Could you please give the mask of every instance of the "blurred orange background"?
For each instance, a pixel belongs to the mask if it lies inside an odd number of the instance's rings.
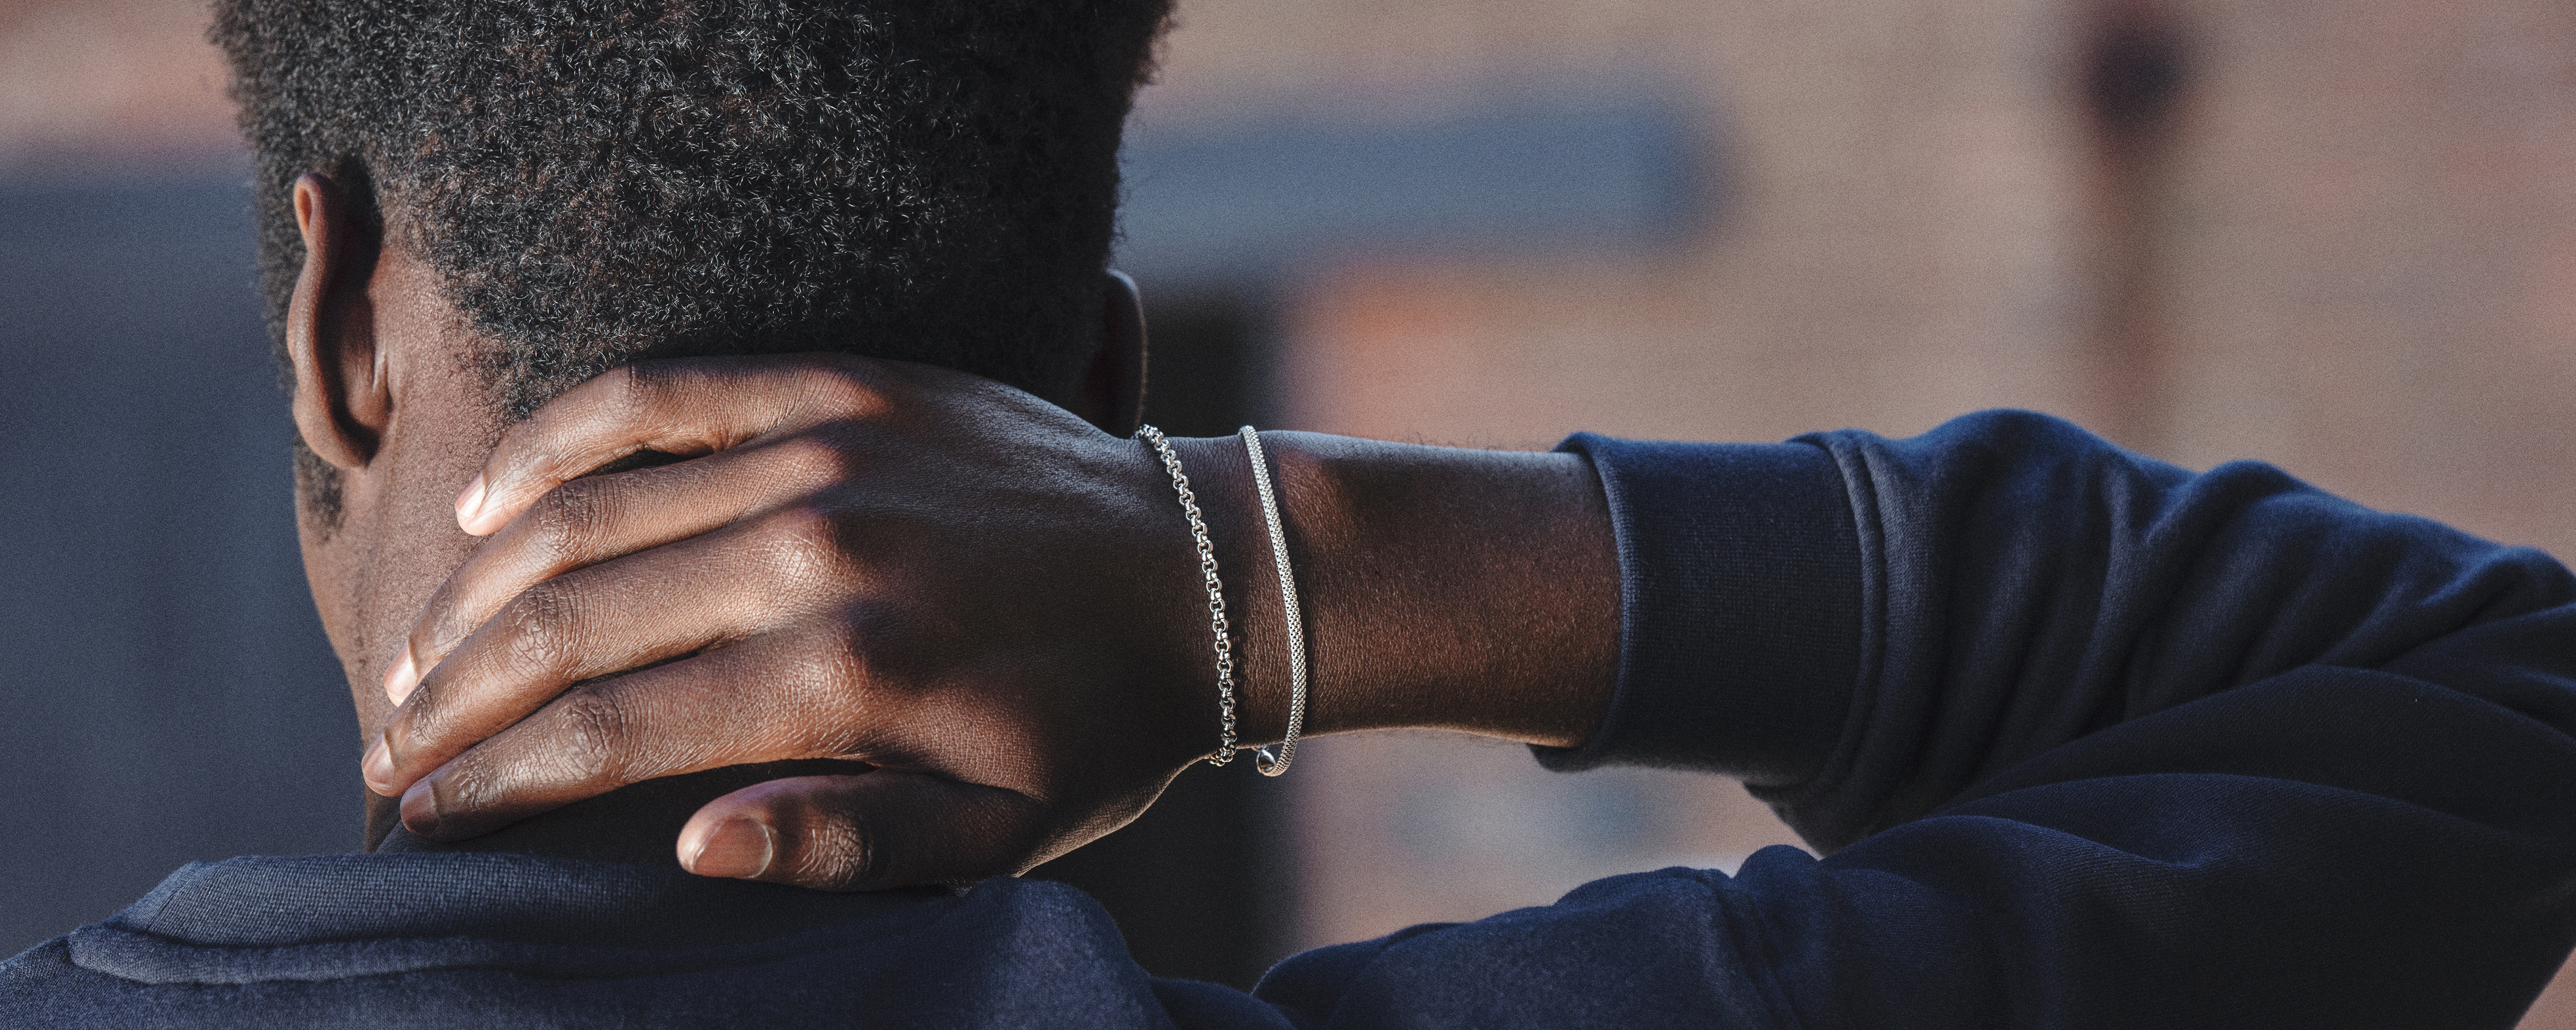
[[[2540,0],[1551,0],[1183,0],[1158,80],[1139,100],[1137,161],[1196,140],[1332,138],[1344,129],[1451,141],[1570,93],[1653,111],[1694,156],[1648,200],[1608,200],[1560,183],[1425,232],[1319,231],[1274,261],[1169,254],[1228,225],[1223,212],[1151,222],[1191,166],[1133,166],[1131,232],[1120,259],[1179,302],[1243,311],[1256,408],[1283,427],[1442,443],[1540,448],[1577,429],[1644,437],[1766,440],[1846,425],[1905,435],[1984,406],[2036,407],[2187,467],[2253,457],[2376,507],[2421,513],[2493,538],[2576,557],[2576,59],[2576,6]],[[1542,903],[1589,877],[1676,863],[1730,866],[1758,847],[1795,840],[1732,783],[1665,773],[1544,774],[1519,749],[1433,733],[1318,739],[1292,785],[1296,947]],[[219,62],[200,38],[205,9],[191,0],[0,3],[0,176],[149,175],[239,163]],[[1610,203],[1614,228],[1588,236],[1456,228]],[[2576,984],[2565,974],[2522,1025],[2576,1028]],[[1553,151],[1504,136],[1543,179]]]

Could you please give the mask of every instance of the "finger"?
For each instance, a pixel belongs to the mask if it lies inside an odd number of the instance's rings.
[[[755,512],[819,490],[845,475],[843,456],[821,441],[801,436],[675,464],[565,482],[537,499],[468,558],[429,601],[385,677],[384,688],[390,701],[402,705],[422,676],[514,599],[543,581],[611,559],[712,531]]]
[[[1022,872],[1036,861],[1047,837],[1042,806],[1019,792],[924,773],[882,769],[855,776],[816,776],[772,780],[730,793],[703,806],[682,829],[676,848],[682,866],[699,875],[753,879],[835,891],[876,890],[932,883],[953,883]]]
[[[362,775],[376,792],[392,796],[474,744],[523,719],[574,684],[754,637],[800,618],[828,592],[847,600],[850,592],[830,516],[809,508],[797,507],[548,579],[520,593],[437,665],[395,713],[362,763]]]
[[[819,355],[796,358],[710,357],[639,362],[613,370],[569,390],[508,431],[457,500],[458,525],[475,536],[494,532],[543,494],[606,463],[646,450],[690,456],[732,448],[789,425],[808,424],[817,417],[859,417],[883,409],[882,398],[868,378],[876,365]]]
[[[401,815],[414,835],[439,841],[472,837],[554,808],[649,779],[729,766],[801,759],[859,757],[843,727],[860,716],[837,699],[817,697],[827,677],[810,658],[812,650],[790,642],[763,640],[580,686],[437,768],[402,793]]]

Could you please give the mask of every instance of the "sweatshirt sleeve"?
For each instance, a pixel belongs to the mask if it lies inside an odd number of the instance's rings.
[[[2194,474],[2140,457],[2042,415],[1972,415],[1910,440],[1841,431],[1768,446],[1662,444],[1576,436],[1609,492],[1624,578],[1622,670],[1612,712],[1594,741],[1539,758],[1562,770],[1621,763],[1700,769],[1741,778],[1828,858],[1769,848],[1733,876],[1680,868],[1597,881],[1548,906],[1305,953],[1278,966],[1256,992],[1301,1026],[2511,1027],[2576,939],[2576,582],[2550,557],[2339,501],[2258,463]]]

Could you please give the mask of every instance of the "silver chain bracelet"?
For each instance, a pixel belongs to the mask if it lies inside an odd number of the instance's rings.
[[[1265,746],[1256,751],[1256,768],[1265,776],[1280,776],[1290,767],[1301,732],[1306,705],[1308,675],[1299,602],[1285,541],[1280,514],[1262,445],[1255,427],[1246,424],[1239,429],[1254,475],[1282,595],[1289,661],[1292,677],[1291,705],[1283,742],[1275,748]]]
[[[1159,429],[1149,424],[1140,426],[1136,434],[1155,448],[1171,477],[1193,536],[1207,593],[1218,675],[1218,686],[1222,720],[1220,746],[1208,760],[1211,765],[1222,766],[1230,762],[1237,750],[1234,684],[1234,663],[1231,651],[1230,632],[1216,558],[1202,515],[1176,452]]]

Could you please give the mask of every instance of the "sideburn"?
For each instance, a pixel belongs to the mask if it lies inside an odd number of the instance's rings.
[[[326,540],[341,527],[344,516],[341,470],[322,459],[300,437],[291,444],[298,503],[320,537]]]

